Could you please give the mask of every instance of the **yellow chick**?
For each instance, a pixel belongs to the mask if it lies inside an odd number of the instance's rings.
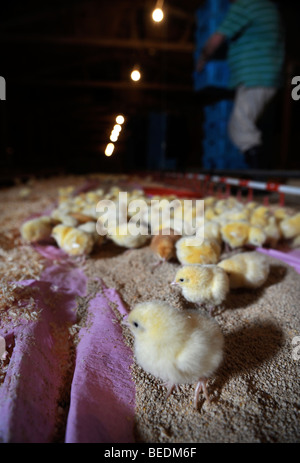
[[[221,304],[225,299],[229,290],[229,279],[225,271],[216,265],[186,265],[179,269],[176,274],[174,281],[170,284],[179,286],[185,299],[199,305],[205,305],[209,307],[211,314],[215,307]]]
[[[52,231],[52,235],[55,240],[60,248],[64,250],[68,255],[76,256],[88,254],[92,251],[94,244],[94,239],[92,234],[74,227],[66,226],[61,224],[54,227]]]
[[[204,205],[205,209],[207,207],[213,207],[217,200],[214,196],[209,196],[205,197],[203,201],[204,201]]]
[[[27,241],[32,242],[36,242],[46,240],[51,237],[52,230],[54,225],[50,217],[46,216],[42,216],[37,218],[31,219],[23,223],[20,230],[22,238]]]
[[[194,399],[194,406],[197,410],[200,389],[204,391],[205,398],[209,401],[206,385],[207,381],[215,372],[222,361],[224,340],[223,335],[217,323],[212,319],[204,317],[196,311],[181,311],[164,302],[158,301],[151,301],[137,304],[130,313],[126,322],[134,335],[134,351],[137,362],[145,371],[164,381],[164,385],[168,386],[167,398],[177,384],[193,384],[197,382]]]
[[[291,215],[289,211],[285,208],[283,207],[279,207],[275,209],[273,213],[275,218],[276,218],[277,222],[279,222],[290,217]]]
[[[241,247],[245,245],[248,239],[250,228],[249,223],[245,222],[231,222],[226,224],[221,227],[221,233],[223,241],[232,249]]]
[[[185,236],[176,242],[176,254],[178,259],[181,264],[216,264],[218,261],[220,256],[221,250],[220,244],[216,240],[206,239],[202,240],[196,236]]]
[[[221,228],[220,224],[216,221],[210,221],[206,220],[205,222],[204,220],[204,236],[206,239],[215,240],[221,245],[222,239],[221,232]]]
[[[81,225],[78,226],[78,230],[81,230],[87,233],[91,234],[95,244],[100,245],[104,243],[105,237],[101,235],[98,234],[96,227],[96,222],[92,221],[81,224]]]
[[[250,217],[251,213],[248,209],[244,208],[242,209],[238,207],[222,213],[218,218],[219,222],[224,224],[229,222],[233,222],[248,221]]]
[[[232,197],[228,197],[230,198],[222,199],[219,200],[215,203],[214,208],[215,212],[220,215],[222,213],[231,209],[235,209],[241,206],[240,205],[239,201],[236,198]]]
[[[258,207],[260,205],[256,202],[254,201],[250,201],[246,203],[244,207],[249,210],[251,211]]]
[[[230,288],[234,289],[237,288],[257,288],[263,285],[267,279],[269,274],[269,264],[265,256],[256,252],[246,252],[244,253],[240,253],[222,261],[218,265],[219,267],[225,270],[229,277]]]
[[[271,212],[269,208],[265,206],[260,206],[253,210],[250,220],[251,225],[255,226],[262,227],[266,226],[268,224],[268,220],[271,215]]]
[[[296,248],[300,248],[300,235],[299,235],[295,237],[294,238],[291,244],[291,248],[295,249]]]
[[[263,246],[266,241],[267,237],[265,232],[259,227],[251,226],[249,230],[248,238],[247,239],[246,244],[251,245],[256,247]]]
[[[285,239],[290,239],[295,237],[299,235],[300,233],[300,213],[297,213],[285,219],[280,222],[280,229]]]
[[[264,232],[266,236],[266,239],[265,244],[266,244],[274,248],[276,247],[278,242],[281,238],[281,232],[275,216],[271,216],[268,221],[268,225],[264,227]]]
[[[204,214],[204,218],[207,220],[211,221],[212,220],[216,220],[218,217],[218,215],[213,208],[214,207],[207,207],[205,206]]]
[[[108,238],[112,240],[116,244],[119,246],[128,248],[132,249],[134,248],[138,248],[144,245],[148,241],[149,237],[147,228],[141,227],[141,232],[137,234],[132,234],[128,228],[128,223],[123,223],[117,226],[115,231],[111,232],[109,229],[108,234]]]

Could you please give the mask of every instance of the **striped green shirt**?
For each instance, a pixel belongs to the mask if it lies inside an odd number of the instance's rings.
[[[268,0],[237,0],[231,5],[225,18],[217,31],[227,37],[229,46],[228,53],[228,60],[230,68],[230,79],[229,86],[233,88],[241,84],[247,87],[263,86],[264,87],[280,87],[282,83],[282,73],[285,49],[284,42],[284,35],[280,17],[278,10],[275,4]]]

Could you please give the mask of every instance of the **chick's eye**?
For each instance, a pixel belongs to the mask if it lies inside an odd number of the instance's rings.
[[[184,278],[180,278],[179,280],[180,282],[184,282]]]
[[[137,322],[135,321],[134,320],[133,325],[137,328],[139,326]]]

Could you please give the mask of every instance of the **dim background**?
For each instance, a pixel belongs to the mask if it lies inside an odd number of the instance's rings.
[[[0,101],[0,184],[7,184],[17,176],[74,173],[108,172],[121,173],[156,169],[160,164],[156,158],[163,149],[165,159],[162,168],[183,172],[203,170],[203,107],[223,97],[228,97],[228,90],[209,88],[195,92],[193,80],[195,39],[195,12],[202,2],[191,0],[170,0],[164,2],[165,20],[157,24],[150,18],[156,2],[148,0],[85,0],[11,0],[1,5],[0,31],[1,51],[0,74],[6,81],[6,101]],[[300,75],[300,30],[299,26],[300,10],[299,2],[285,0],[277,2],[280,7],[286,31],[285,84],[278,97],[273,117],[271,131],[274,169],[300,169],[300,102],[294,102],[291,97],[291,80],[294,75]],[[124,114],[125,121],[112,156],[106,158],[104,154],[117,114]],[[143,77],[136,84],[130,80],[130,71],[138,64]]]

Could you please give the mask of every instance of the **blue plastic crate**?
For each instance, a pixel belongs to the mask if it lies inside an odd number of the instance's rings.
[[[216,13],[226,11],[230,5],[230,0],[206,0],[202,6],[197,9],[196,14],[196,19],[198,19],[198,16],[201,15],[201,12],[206,11],[210,13]]]
[[[227,61],[219,60],[213,60],[208,62],[202,72],[195,71],[193,74],[194,82],[194,88],[196,91],[201,90],[206,87],[228,88],[229,82],[230,72],[229,67]]]
[[[195,31],[195,35],[196,47],[198,48],[202,48],[204,44],[211,34],[213,34],[218,28],[221,24],[223,20],[224,16],[224,14],[220,14],[212,15],[203,14],[202,18],[202,22],[199,22]]]
[[[216,121],[208,121],[204,122],[203,127],[203,132],[212,139],[214,139],[218,136],[226,136],[228,133],[228,119],[226,118],[227,119]]]
[[[233,106],[233,101],[229,99],[225,99],[218,102],[204,107],[204,113],[205,123],[209,122],[227,121],[230,117]]]
[[[202,163],[204,168],[215,169],[239,169],[248,168],[248,167],[241,152],[231,141],[228,134],[228,122],[233,106],[233,101],[229,99],[223,99],[214,104],[205,106],[204,109],[204,121],[203,126],[204,138],[202,143],[203,153]]]

